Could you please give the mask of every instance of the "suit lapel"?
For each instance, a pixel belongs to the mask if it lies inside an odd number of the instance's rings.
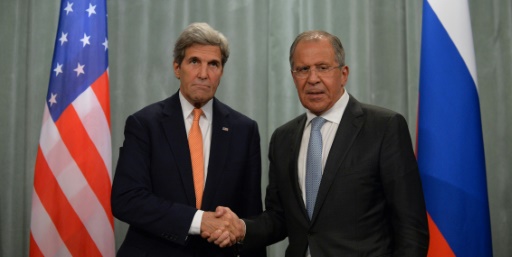
[[[315,205],[315,208],[312,219],[314,221],[325,200],[337,173],[347,154],[364,123],[364,115],[361,106],[357,100],[350,95],[349,101],[338,128],[326,162]]]
[[[191,206],[195,206],[195,194],[194,190],[191,166],[190,155],[183,116],[183,112],[181,106],[178,93],[176,93],[168,99],[165,102],[163,113],[164,113],[164,117],[161,122],[168,142],[171,149],[171,152],[168,158],[174,158],[177,169],[180,174],[185,190],[187,201]]]
[[[215,97],[213,100],[213,115],[211,135],[210,153],[207,177],[203,195],[202,210],[215,210],[214,202],[218,188],[223,177],[223,167],[226,167],[226,163],[229,155],[229,143],[231,138],[229,112]]]
[[[297,119],[297,120],[295,133],[292,133],[291,137],[291,142],[290,153],[294,153],[290,161],[289,166],[291,167],[289,170],[290,174],[289,175],[292,182],[292,186],[295,196],[296,201],[298,202],[302,212],[305,218],[309,220],[308,214],[306,208],[300,187],[298,175],[298,160],[302,138],[304,132],[305,124],[308,117],[304,114]]]

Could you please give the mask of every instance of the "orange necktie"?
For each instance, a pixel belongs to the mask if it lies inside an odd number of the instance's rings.
[[[193,111],[194,116],[192,126],[190,130],[188,139],[191,157],[192,167],[193,173],[194,187],[196,199],[196,208],[200,209],[202,201],[202,197],[204,188],[204,169],[203,146],[202,135],[201,130],[199,124],[199,120],[202,114],[202,110],[195,108]]]

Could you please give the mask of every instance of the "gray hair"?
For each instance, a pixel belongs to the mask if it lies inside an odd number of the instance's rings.
[[[226,38],[223,34],[216,30],[206,23],[192,23],[181,33],[178,39],[175,44],[173,52],[174,61],[180,66],[185,56],[185,50],[189,47],[195,44],[204,45],[208,45],[219,46],[221,53],[221,57],[222,67],[226,63],[229,57],[229,49],[228,42]]]
[[[339,38],[325,31],[317,30],[307,31],[303,32],[296,37],[290,48],[289,59],[291,69],[293,69],[293,55],[295,51],[297,44],[301,41],[314,41],[319,40],[325,37],[329,40],[332,46],[335,53],[335,60],[339,65],[344,66],[345,64],[345,54],[344,49],[341,42]]]

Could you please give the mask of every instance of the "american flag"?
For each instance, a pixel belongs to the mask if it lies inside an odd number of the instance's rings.
[[[59,24],[56,38],[48,91],[44,108],[43,120],[35,168],[30,236],[30,256],[115,256],[114,226],[110,203],[111,181],[111,147],[108,69],[108,46],[106,1],[102,0],[83,1],[79,0],[63,0],[61,4]]]

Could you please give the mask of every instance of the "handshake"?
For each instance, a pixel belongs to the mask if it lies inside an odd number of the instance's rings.
[[[233,212],[227,207],[218,206],[215,212],[204,212],[200,229],[201,233],[201,237],[207,239],[209,243],[214,243],[222,248],[230,246],[242,241],[245,236],[245,223]]]

